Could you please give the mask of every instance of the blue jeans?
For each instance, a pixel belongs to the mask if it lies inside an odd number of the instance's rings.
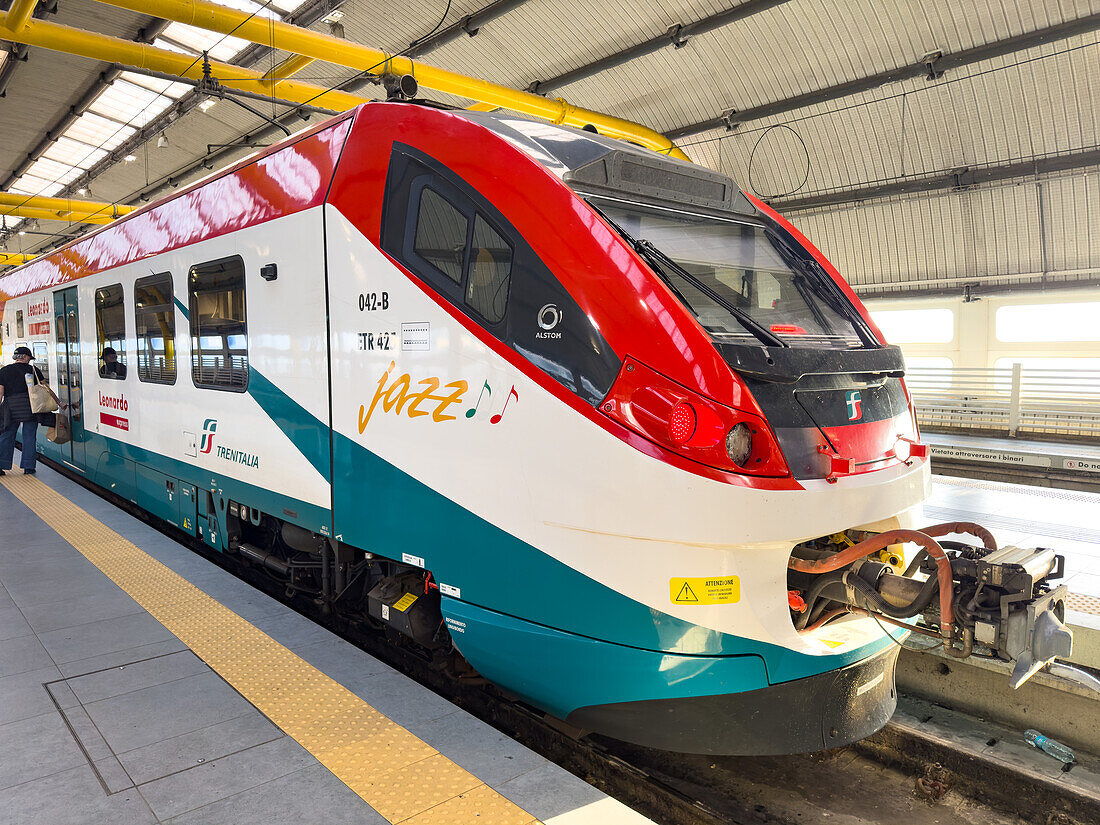
[[[17,429],[22,425],[22,449],[20,467],[25,470],[34,470],[36,466],[36,439],[38,423],[34,420],[25,422],[12,421],[7,428],[0,432],[0,469],[6,470],[11,468],[14,455],[15,438]]]

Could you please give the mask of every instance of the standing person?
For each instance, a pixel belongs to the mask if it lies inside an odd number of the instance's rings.
[[[11,413],[9,425],[0,433],[0,475],[11,468],[14,455],[15,436],[18,429],[22,424],[22,452],[20,465],[25,474],[34,474],[36,465],[36,437],[38,424],[31,409],[28,387],[36,379],[46,387],[61,408],[60,401],[46,383],[43,373],[37,368],[32,366],[33,354],[27,346],[20,346],[13,351],[14,363],[0,369],[0,403],[6,403]]]

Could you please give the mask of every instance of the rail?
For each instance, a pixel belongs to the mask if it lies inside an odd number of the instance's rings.
[[[966,431],[1021,437],[1042,434],[1100,441],[1100,370],[1065,370],[1025,369],[1019,363],[1010,368],[914,368],[907,371],[906,381],[913,396],[920,427],[929,431]]]

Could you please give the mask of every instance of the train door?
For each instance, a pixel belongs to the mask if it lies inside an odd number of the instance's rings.
[[[70,406],[65,410],[59,411],[58,415],[67,415],[70,421],[72,432],[71,440],[66,444],[60,445],[60,460],[83,473],[85,464],[85,437],[82,400],[82,385],[80,365],[80,342],[77,297],[77,289],[73,287],[54,293],[54,306],[57,342],[57,394],[62,403]]]

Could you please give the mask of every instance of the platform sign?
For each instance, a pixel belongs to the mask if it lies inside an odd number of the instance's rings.
[[[1077,472],[1100,472],[1100,460],[1064,459],[1063,464],[1064,469]]]
[[[740,600],[740,584],[738,576],[726,576],[722,577],[691,577],[687,578],[673,577],[669,581],[671,603],[678,605],[711,605],[735,603]]]
[[[996,450],[985,450],[943,445],[931,445],[931,458],[957,459],[1017,466],[1043,467],[1048,468],[1052,466],[1052,459],[1048,456],[1013,453]]]

